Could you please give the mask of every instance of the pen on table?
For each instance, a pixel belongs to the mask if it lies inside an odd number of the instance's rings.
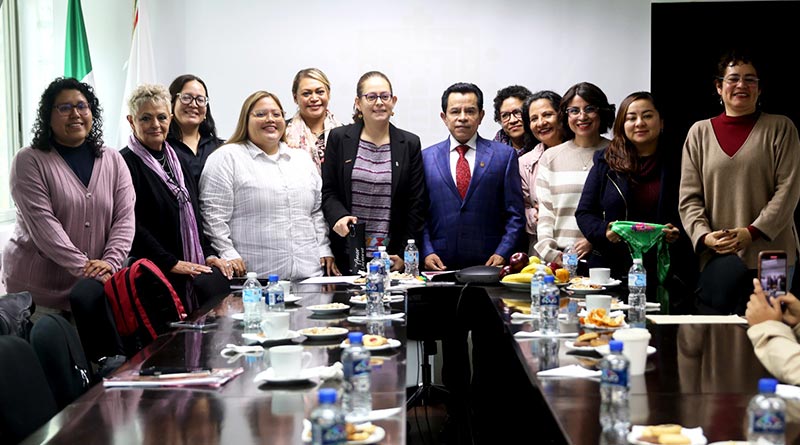
[[[192,369],[177,367],[151,367],[149,368],[142,369],[138,372],[140,376],[153,376],[161,378],[170,378],[191,377],[206,376],[211,374],[212,368],[202,368]]]

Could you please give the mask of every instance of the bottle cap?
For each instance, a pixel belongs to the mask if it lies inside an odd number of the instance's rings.
[[[380,269],[381,266],[377,264],[370,264],[369,267],[369,273],[377,273],[381,270]]]
[[[246,276],[248,279],[253,278],[251,279],[256,279],[257,277],[257,273],[255,272],[247,272]]]
[[[555,277],[551,275],[546,275],[544,278],[544,282],[547,283],[554,283],[555,279]]]
[[[332,404],[336,402],[337,391],[333,388],[323,388],[318,391],[318,400],[320,404],[324,403],[328,404]]]
[[[609,347],[610,351],[615,352],[621,352],[623,349],[623,342],[618,340],[611,340],[609,343]]]
[[[362,344],[363,342],[363,333],[361,332],[351,332],[348,334],[348,338],[351,345],[354,344]]]
[[[275,274],[270,274],[269,277],[269,281],[272,282],[277,282],[279,279],[279,275]]]
[[[775,393],[778,382],[776,379],[768,378],[761,378],[758,383],[759,393]]]
[[[415,240],[413,239],[408,239],[407,242],[407,244],[415,244]]]
[[[372,256],[374,257],[372,258],[380,258],[380,252],[378,251],[374,252],[373,252]]]

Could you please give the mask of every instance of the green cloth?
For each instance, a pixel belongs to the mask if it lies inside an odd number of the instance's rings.
[[[663,229],[667,228],[667,225],[649,223],[625,221],[617,221],[611,224],[611,230],[619,235],[625,240],[628,245],[632,258],[642,258],[644,253],[650,250],[653,246],[658,245],[657,256],[657,274],[659,283],[664,283],[668,273],[670,265],[670,256]]]

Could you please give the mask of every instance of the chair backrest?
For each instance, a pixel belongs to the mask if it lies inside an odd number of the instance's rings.
[[[65,407],[89,389],[91,382],[91,369],[86,358],[82,347],[77,329],[61,316],[54,314],[46,314],[36,321],[31,332],[30,342],[39,360],[54,398],[59,409]]]
[[[4,295],[0,295],[0,335],[15,335],[28,341],[32,326],[31,317],[33,303],[31,294],[26,291]]]
[[[2,335],[0,341],[0,395],[0,443],[17,443],[32,433],[56,414],[58,410],[55,400],[38,359],[31,345],[21,338],[10,335]]]
[[[430,287],[416,287],[407,289],[407,338],[411,340],[441,340],[456,327],[456,313],[458,300],[462,288],[458,286],[432,286]]]

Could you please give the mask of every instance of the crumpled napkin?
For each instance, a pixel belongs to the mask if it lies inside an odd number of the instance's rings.
[[[537,372],[537,376],[542,377],[557,377],[580,378],[589,378],[600,377],[602,371],[592,371],[575,364],[569,365]]]
[[[550,334],[543,334],[541,331],[537,330],[532,332],[524,331],[519,331],[514,334],[514,337],[519,338],[565,338],[576,337],[580,334],[577,332],[573,332]]]
[[[302,378],[307,379],[314,379],[318,378],[324,380],[342,380],[344,376],[343,373],[343,366],[341,362],[336,362],[330,366],[321,366],[302,369],[301,374]],[[269,381],[273,374],[272,367],[259,373],[254,377],[253,382],[260,383]]]
[[[346,319],[349,321],[355,323],[360,323],[372,321],[391,320],[399,320],[405,317],[405,313],[401,312],[397,312],[399,313],[385,314],[378,317],[358,316],[351,316]]]

